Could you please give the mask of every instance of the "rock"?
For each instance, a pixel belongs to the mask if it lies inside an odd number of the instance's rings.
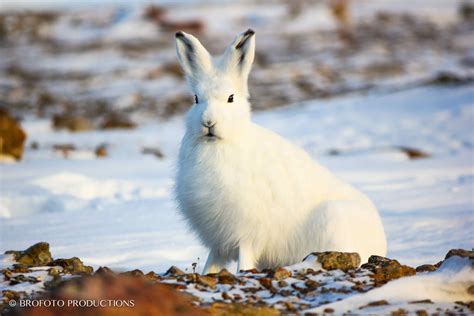
[[[402,152],[406,154],[408,158],[412,160],[425,158],[429,158],[430,156],[429,154],[418,149],[409,147],[401,146],[396,147]]]
[[[163,316],[168,315],[206,315],[202,310],[192,306],[192,296],[181,293],[164,284],[151,283],[145,279],[120,274],[113,278],[98,274],[75,278],[62,282],[50,291],[37,297],[38,300],[61,300],[67,301],[81,300],[90,304],[85,307],[78,306],[48,307],[32,307],[14,310],[10,315],[20,316],[47,315],[68,316],[91,315],[97,316],[126,315],[134,316],[147,315]],[[105,306],[96,305],[101,300]]]
[[[217,278],[209,276],[203,275],[198,275],[197,279],[197,283],[199,284],[213,288],[216,286],[217,282]]]
[[[144,273],[140,270],[138,269],[134,269],[136,270],[127,271],[120,274],[132,276],[135,277],[144,277]]]
[[[380,301],[376,301],[370,302],[366,305],[359,307],[359,309],[363,309],[369,307],[380,306],[389,305],[389,303],[385,300],[378,300]]]
[[[8,158],[12,158],[19,161],[22,157],[24,148],[24,144],[26,139],[26,134],[19,124],[14,118],[10,116],[6,110],[0,108],[0,156],[5,156]]]
[[[408,276],[416,274],[416,270],[414,268],[404,265],[402,265],[396,260],[391,259],[379,256],[371,256],[368,261],[368,263],[362,265],[361,267],[369,270],[373,272],[373,273],[370,277],[374,279],[375,283],[375,286],[380,286],[386,283],[391,280],[400,278],[401,277]]]
[[[261,278],[258,280],[261,285],[265,288],[269,290],[274,289],[273,285],[272,284],[272,279],[270,278]]]
[[[467,288],[467,292],[471,295],[474,295],[474,285],[472,285]]]
[[[65,273],[76,274],[89,274],[93,273],[93,268],[90,266],[85,266],[82,261],[78,258],[76,257],[72,257],[74,258],[64,259],[57,259],[50,263],[49,262],[49,266],[60,266],[63,268],[63,272]]]
[[[458,12],[462,19],[469,23],[474,23],[471,21],[474,21],[474,5],[472,2],[466,1],[460,5],[459,10]]]
[[[160,6],[154,5],[150,5],[145,8],[144,14],[143,14],[146,19],[156,23],[161,23],[164,16],[165,16],[166,10],[166,9]]]
[[[178,276],[185,275],[185,272],[184,272],[175,266],[173,266],[169,268],[165,274],[166,275]]]
[[[59,276],[60,272],[60,270],[54,267],[50,268],[48,271],[48,275],[55,277],[53,276]]]
[[[429,299],[425,299],[423,300],[411,301],[407,303],[411,304],[433,304],[433,302]]]
[[[199,34],[203,32],[205,27],[205,26],[204,22],[198,19],[191,19],[187,20],[173,21],[166,19],[164,19],[160,24],[160,25],[165,31],[172,32],[182,31],[194,34]]]
[[[271,277],[276,280],[281,281],[279,280],[283,280],[291,276],[291,272],[285,269],[280,267],[281,268],[277,268],[272,275],[269,275],[269,277]]]
[[[231,273],[227,270],[226,269],[222,269],[217,275],[219,284],[230,284],[232,285],[238,282],[238,279]]]
[[[339,269],[346,272],[349,270],[356,269],[359,267],[361,259],[358,253],[333,252],[315,252],[310,254],[316,256],[318,261],[321,265],[323,269],[328,270],[334,270]],[[304,260],[309,257],[307,256]]]
[[[115,274],[110,268],[106,267],[99,267],[95,272],[95,274],[99,275],[108,276],[114,276]]]
[[[468,76],[464,77],[455,73],[447,71],[441,71],[432,79],[427,82],[428,84],[439,85],[460,85],[472,82],[473,78]]]
[[[309,279],[305,281],[305,285],[308,289],[308,290],[312,291],[316,289],[320,286],[320,283],[314,280]]]
[[[222,295],[221,294],[223,300],[232,300],[232,298],[227,292],[223,292]]]
[[[334,309],[330,308],[325,308],[323,311],[323,313],[331,314],[334,313]]]
[[[15,273],[28,273],[32,271],[28,268],[28,265],[22,264],[13,264],[13,267],[12,272]]]
[[[435,265],[429,264],[425,264],[417,267],[416,270],[417,273],[422,272],[431,272],[437,270],[437,267]]]
[[[163,159],[164,158],[164,154],[162,152],[159,148],[145,147],[142,150],[142,154],[148,155],[152,155],[159,159]]]
[[[101,125],[101,129],[132,129],[136,127],[136,125],[132,120],[127,117],[114,113],[110,113],[104,120]]]
[[[279,282],[278,280],[278,286],[282,288],[285,287],[286,287],[290,284],[284,280],[280,280]]]
[[[446,254],[445,259],[445,260],[453,256],[466,257],[472,260],[473,258],[474,260],[474,251],[470,250],[472,251],[461,249],[452,249]]]
[[[394,316],[403,316],[408,314],[409,313],[405,310],[401,308],[400,308],[396,310],[391,312],[391,315]]]
[[[76,149],[75,145],[67,143],[65,144],[57,144],[53,145],[53,150],[56,152],[60,153],[64,158],[68,158],[71,152],[75,151]]]
[[[52,119],[52,124],[55,129],[64,129],[68,130],[72,132],[77,132],[93,130],[94,126],[90,120],[85,117],[67,113],[63,114],[54,115]]]
[[[49,249],[49,244],[45,242],[40,242],[36,244],[23,251],[8,251],[4,254],[13,254],[15,261],[28,267],[37,266],[45,266],[52,262],[52,258]]]
[[[161,277],[154,272],[152,271],[151,271],[146,274],[145,273],[145,278],[151,281],[157,281],[161,280]]]
[[[103,158],[108,156],[107,146],[106,144],[102,144],[98,146],[97,146],[95,150],[95,154],[97,158]]]

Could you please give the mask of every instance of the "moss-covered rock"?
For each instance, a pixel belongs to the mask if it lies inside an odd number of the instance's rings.
[[[63,272],[65,273],[76,274],[91,274],[93,271],[93,267],[84,265],[82,261],[78,258],[76,257],[72,257],[74,258],[64,259],[57,259],[53,261],[48,265],[53,266],[60,266],[63,268]]]
[[[339,269],[343,271],[353,270],[358,268],[361,262],[360,254],[356,253],[336,252],[329,251],[331,252],[314,252],[307,256],[304,260],[308,260],[312,255],[317,257],[316,261],[320,263],[323,269],[328,270],[335,270]]]
[[[52,257],[49,248],[49,244],[45,242],[40,242],[36,244],[23,251],[15,251],[11,250],[4,253],[7,254],[12,254],[17,262],[28,267],[35,266],[45,266],[52,262]]]
[[[397,260],[387,258],[379,256],[371,256],[368,261],[369,262],[360,266],[373,272],[371,276],[374,280],[376,286],[380,286],[386,283],[391,280],[406,276],[415,275],[417,271],[413,268],[405,265],[400,264]]]

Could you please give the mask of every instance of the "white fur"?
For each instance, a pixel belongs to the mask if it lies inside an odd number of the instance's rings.
[[[192,90],[200,101],[189,110],[186,121],[187,129],[181,145],[176,183],[176,195],[180,210],[200,239],[210,250],[204,273],[217,272],[233,260],[238,260],[238,269],[267,268],[288,265],[301,261],[308,253],[316,251],[342,251],[359,252],[364,263],[370,255],[386,255],[386,238],[380,217],[375,207],[366,196],[341,180],[311,159],[307,153],[276,134],[253,123],[250,118],[250,105],[248,101],[247,78],[253,61],[255,46],[255,36],[251,30],[239,35],[220,58],[213,59],[196,38],[183,32],[177,33],[177,48],[179,59]],[[214,137],[205,136],[210,130],[201,124],[208,121],[216,124],[213,128]],[[234,103],[228,103],[228,96],[234,93]]]

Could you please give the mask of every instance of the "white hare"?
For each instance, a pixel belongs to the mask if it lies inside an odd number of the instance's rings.
[[[363,263],[372,254],[385,256],[386,252],[386,239],[382,223],[376,208],[366,196],[342,181],[314,161],[306,152],[271,131],[254,124],[251,120],[247,81],[255,53],[255,31],[248,30],[238,36],[220,58],[213,59],[196,37],[182,32],[176,33],[176,46],[179,60],[191,89],[195,96],[195,105],[189,110],[186,120],[186,130],[180,150],[176,183],[176,195],[180,210],[200,239],[210,251],[203,273],[217,272],[233,260],[238,260],[238,270],[270,268],[292,264],[300,261],[309,253],[315,251],[336,251],[359,252]],[[288,128],[292,128],[292,122],[288,121]]]

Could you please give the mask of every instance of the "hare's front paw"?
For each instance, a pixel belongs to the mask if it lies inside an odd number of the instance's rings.
[[[256,262],[255,255],[253,250],[249,244],[244,243],[239,246],[238,267],[237,272],[239,272],[242,270],[248,270],[252,269],[256,267]]]

